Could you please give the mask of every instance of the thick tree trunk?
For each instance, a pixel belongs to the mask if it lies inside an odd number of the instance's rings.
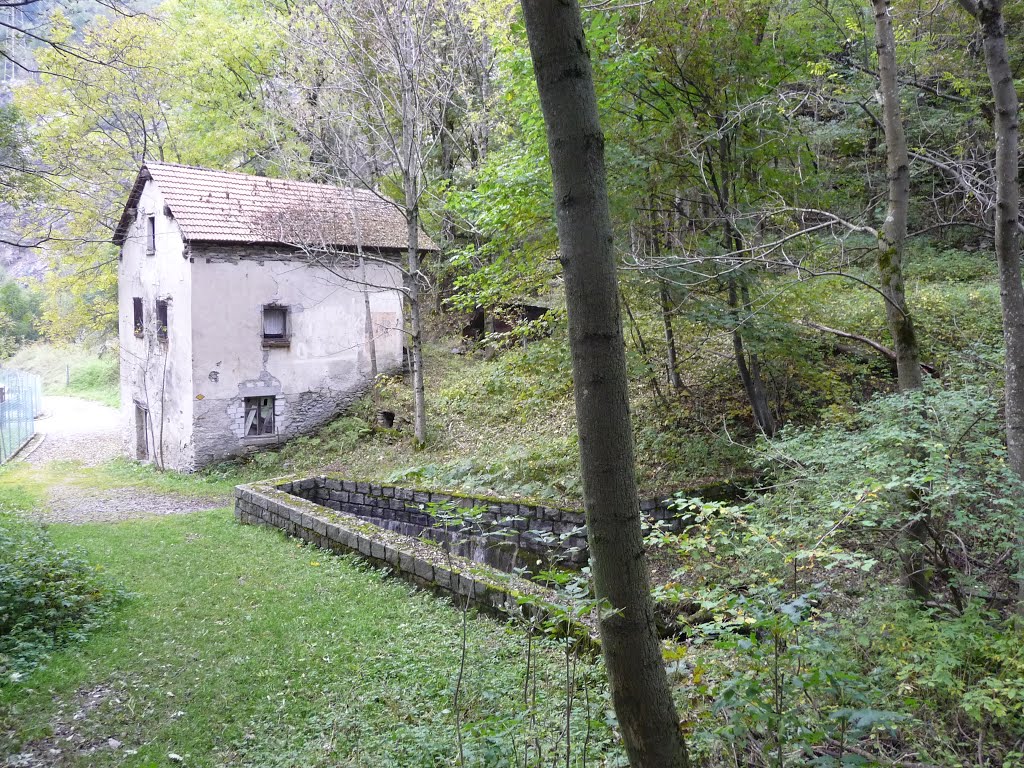
[[[584,495],[596,596],[610,605],[600,622],[602,645],[614,705],[632,767],[675,768],[689,764],[664,666],[650,594],[650,578],[640,526],[624,348],[604,163],[604,142],[578,4],[573,0],[521,0],[546,127],[553,178],[561,261],[564,271]]]
[[[879,91],[882,103],[883,123],[886,142],[889,197],[887,216],[881,228],[877,253],[877,260],[882,292],[886,299],[885,305],[887,321],[896,355],[898,385],[901,392],[921,388],[922,380],[918,342],[905,296],[902,262],[906,238],[910,190],[909,159],[902,121],[895,61],[895,41],[890,12],[890,0],[873,0],[879,76]]]
[[[996,203],[995,244],[999,275],[1005,350],[1005,412],[1009,467],[1024,480],[1024,289],[1021,279],[1018,224],[1020,212],[1018,169],[1019,165],[1019,104],[1008,56],[1001,0],[960,0],[961,5],[978,20],[983,34],[985,58],[995,104],[996,171]],[[1019,596],[1018,613],[1024,616],[1024,538],[1018,533]]]
[[[1009,464],[1019,477],[1024,478],[1024,288],[1021,277],[1018,222],[1020,211],[1018,174],[1019,156],[1019,103],[1009,62],[1000,2],[980,3],[979,21],[983,30],[985,57],[995,103],[997,209],[995,228],[995,245],[999,271],[1004,337],[1006,349],[1005,386],[1005,407]]]
[[[879,83],[887,157],[887,169],[889,200],[886,218],[880,229],[876,256],[888,327],[892,336],[896,361],[899,392],[907,392],[922,388],[922,376],[917,339],[905,295],[902,265],[907,229],[910,189],[909,158],[902,120],[895,60],[895,39],[891,17],[891,0],[872,0],[875,18],[876,47],[878,55]],[[931,592],[922,552],[927,536],[927,518],[918,514],[918,519],[908,525],[906,539],[901,556],[907,585],[920,601],[930,600]],[[914,488],[908,492],[908,505],[915,510],[920,508],[920,493]]]

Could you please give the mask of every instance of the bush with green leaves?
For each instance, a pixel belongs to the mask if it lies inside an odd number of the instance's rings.
[[[785,432],[764,450],[765,465],[774,471],[779,492],[765,498],[777,521],[853,551],[867,552],[894,565],[912,547],[933,587],[932,599],[954,614],[962,615],[970,601],[981,600],[994,609],[1005,611],[1017,602],[1019,570],[1023,564],[1019,545],[1024,523],[1024,488],[1007,466],[998,404],[990,392],[980,388],[946,389],[933,383],[918,393],[878,397],[868,402],[846,423]],[[908,543],[907,531],[914,529],[922,533],[916,542]]]
[[[804,765],[888,764],[911,752],[928,765],[1019,765],[1024,725],[1024,625],[1015,615],[1023,515],[1020,483],[1006,467],[998,406],[991,394],[979,388],[948,390],[932,384],[923,393],[877,397],[839,422],[802,430],[788,429],[761,448],[762,467],[774,485],[749,504],[727,505],[679,497],[675,506],[689,527],[679,533],[655,526],[646,539],[656,558],[675,565],[673,577],[655,588],[662,615],[673,614],[675,632],[686,637],[691,676],[680,686],[695,716],[695,750],[716,764],[777,766]],[[933,588],[929,602],[914,601],[898,583],[909,528],[919,522],[925,535],[916,544]]]
[[[6,680],[17,680],[26,671],[40,664],[50,652],[64,644],[81,639],[104,619],[114,605],[126,597],[126,592],[103,577],[98,567],[90,565],[77,553],[57,549],[41,527],[8,512],[0,512],[0,685]]]

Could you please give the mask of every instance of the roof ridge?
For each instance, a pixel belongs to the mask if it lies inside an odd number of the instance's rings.
[[[352,190],[358,192],[364,192],[387,204],[388,200],[382,194],[373,189],[355,184],[345,184],[330,182],[320,182],[303,179],[296,179],[284,177],[263,176],[236,170],[232,171],[205,167],[188,164],[153,160],[142,163],[147,168],[152,165],[192,170],[207,174],[217,174],[226,175],[243,179],[262,179],[271,183],[277,182],[321,188],[331,189]]]
[[[186,240],[220,242],[260,242],[322,244],[352,246],[359,242],[368,247],[404,250],[408,243],[408,224],[400,206],[378,191],[353,184],[345,185],[266,176],[160,161],[143,163],[114,234],[114,243],[123,244],[137,215],[135,208],[149,179],[158,187],[166,208],[176,220]],[[419,242],[421,250],[437,250],[433,242],[421,229]]]

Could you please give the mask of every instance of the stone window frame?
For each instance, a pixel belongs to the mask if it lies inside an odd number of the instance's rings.
[[[277,436],[276,396],[272,395],[260,395],[243,397],[243,424],[242,435],[243,439],[273,438]]]
[[[261,312],[261,341],[263,348],[286,348],[290,346],[291,332],[291,313],[288,306],[275,303],[263,305]],[[273,311],[280,311],[283,315],[283,334],[267,334],[266,328],[267,314],[268,310]]]
[[[147,255],[154,255],[156,250],[156,214],[147,214],[145,223],[146,231],[146,251]]]
[[[144,335],[144,316],[143,301],[142,297],[132,297],[133,309],[133,335],[137,338],[142,338]]]

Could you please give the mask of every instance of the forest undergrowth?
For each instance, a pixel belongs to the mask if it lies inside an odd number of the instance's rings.
[[[936,370],[920,393],[895,394],[887,361],[824,335],[787,332],[763,341],[778,411],[789,414],[788,424],[772,439],[752,433],[743,400],[732,398],[734,373],[714,339],[698,344],[677,391],[662,382],[649,357],[658,318],[634,312],[630,350],[638,472],[643,496],[674,496],[679,513],[693,524],[681,534],[654,527],[647,536],[665,650],[689,740],[706,765],[797,765],[1016,766],[1024,759],[1024,627],[1018,618],[1022,488],[1007,468],[999,418],[998,298],[984,272],[953,280],[972,264],[943,253],[924,252],[910,292],[935,332],[923,355]],[[414,448],[409,438],[411,395],[401,378],[385,378],[344,416],[313,436],[293,440],[281,450],[211,470],[253,476],[321,471],[408,485],[579,504],[568,355],[559,325],[550,337],[528,342],[494,340],[475,349],[438,331],[428,348],[427,373],[431,436],[425,448]],[[835,294],[822,281],[791,286],[775,308],[828,326],[841,316],[845,326],[868,336],[881,334],[877,308],[853,291]],[[905,531],[920,520],[926,533],[912,546],[930,592],[915,600],[904,585]],[[725,479],[748,489],[745,496],[727,504],[699,498],[700,487]],[[701,328],[677,324],[681,345],[700,338]],[[397,413],[394,428],[383,428],[375,420],[382,409]]]

